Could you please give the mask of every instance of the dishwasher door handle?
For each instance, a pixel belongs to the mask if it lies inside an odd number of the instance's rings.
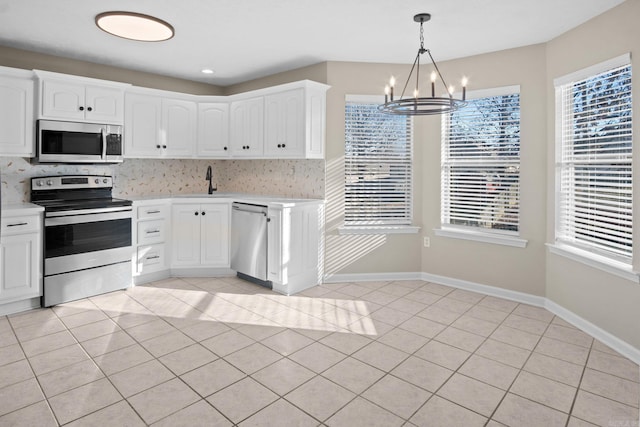
[[[269,215],[267,213],[263,211],[259,211],[242,209],[241,207],[233,206],[232,205],[232,209],[240,212],[244,212],[254,214],[261,214],[266,217]]]

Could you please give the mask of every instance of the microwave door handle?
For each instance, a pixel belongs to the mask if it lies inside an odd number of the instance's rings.
[[[101,127],[102,146],[102,157],[101,155],[102,160],[106,160],[107,142],[107,137],[106,132],[104,126],[102,129]]]

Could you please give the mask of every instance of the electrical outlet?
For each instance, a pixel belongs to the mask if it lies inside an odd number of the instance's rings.
[[[423,243],[424,245],[424,247],[430,247],[430,238],[428,237],[424,237]]]

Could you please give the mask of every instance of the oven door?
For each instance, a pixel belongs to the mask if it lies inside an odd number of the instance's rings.
[[[112,212],[69,215],[45,218],[45,259],[61,257],[91,252],[101,251],[119,248],[131,247],[132,243],[131,225],[132,211],[128,207],[127,210]]]
[[[131,225],[132,221],[132,207],[113,207],[100,209],[84,209],[73,211],[45,212],[45,250],[43,292],[42,302],[45,307],[126,288],[132,284],[132,261],[133,255]]]

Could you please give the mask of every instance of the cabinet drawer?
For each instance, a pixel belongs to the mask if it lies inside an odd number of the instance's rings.
[[[151,205],[149,206],[141,206],[137,208],[137,220],[147,219],[167,218],[169,210],[168,205]]]
[[[166,227],[164,218],[158,220],[146,221],[142,221],[138,222],[137,239],[137,243],[143,245],[154,243],[160,243],[165,241],[165,227]]]
[[[10,217],[3,215],[1,222],[1,235],[10,235],[41,231],[41,219],[40,215],[34,215],[19,217]]]
[[[166,265],[165,247],[164,243],[155,245],[142,246],[138,247],[136,256],[137,258],[137,263],[136,270],[138,274],[146,274],[157,271],[164,270]]]

